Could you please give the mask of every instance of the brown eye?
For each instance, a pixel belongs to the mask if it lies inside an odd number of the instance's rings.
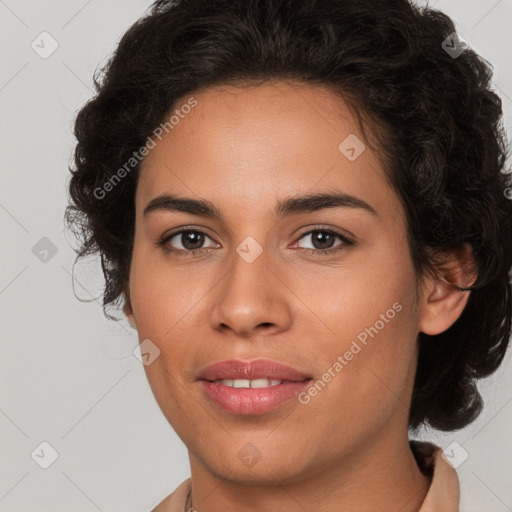
[[[204,246],[206,239],[212,239],[202,231],[194,229],[181,228],[181,229],[165,237],[157,243],[166,253],[173,253],[186,256],[199,254],[205,251],[209,247],[214,247],[216,245]],[[349,246],[355,245],[354,242],[344,235],[336,231],[329,229],[314,229],[303,234],[295,244],[304,239],[310,236],[313,246],[312,248],[304,247],[303,250],[315,254],[328,254],[337,252],[345,249]],[[335,245],[337,239],[342,241]]]
[[[191,231],[185,231],[178,234],[178,238],[182,245],[186,250],[192,250],[200,248],[204,242],[205,236],[203,233]]]
[[[304,239],[310,237],[313,247],[305,247],[304,250],[314,253],[326,253],[328,254],[340,251],[344,249],[348,246],[355,245],[352,241],[341,233],[332,230],[322,229],[315,229],[303,234],[299,239],[299,241]],[[334,245],[336,240],[337,239],[341,240],[341,243]]]
[[[204,246],[206,238],[211,240],[211,238],[203,232],[199,230],[185,229],[184,228],[165,237],[157,243],[160,246],[167,252],[174,253],[182,253],[186,255],[190,254],[193,255],[203,251],[208,246]]]

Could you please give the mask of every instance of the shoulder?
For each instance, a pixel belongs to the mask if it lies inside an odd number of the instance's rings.
[[[459,512],[459,504],[460,492],[458,476],[455,469],[444,454],[441,448],[430,442],[418,441],[410,441],[410,445],[421,471],[432,478],[430,487],[424,502],[419,512]]]
[[[151,512],[183,512],[185,506],[185,502],[189,492],[191,488],[191,479],[189,478],[184,481],[168,496],[157,505]]]

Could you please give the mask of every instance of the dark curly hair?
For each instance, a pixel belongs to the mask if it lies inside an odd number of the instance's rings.
[[[367,142],[378,145],[386,174],[406,212],[409,245],[417,276],[441,269],[443,254],[470,244],[477,267],[477,279],[472,285],[460,290],[472,290],[463,313],[449,329],[433,337],[419,332],[419,357],[408,424],[413,431],[425,424],[444,431],[462,428],[477,418],[483,406],[475,380],[491,375],[501,364],[510,340],[512,307],[509,271],[512,265],[512,188],[505,167],[509,149],[503,126],[501,100],[491,89],[492,67],[468,46],[456,46],[454,22],[444,13],[401,0],[158,0],[124,35],[106,65],[94,74],[96,94],[78,113],[74,129],[77,142],[69,187],[71,197],[64,219],[80,243],[76,259],[99,252],[106,284],[103,296],[104,313],[122,299],[129,304],[128,282],[134,237],[135,195],[141,162],[120,177],[119,171],[185,95],[216,85],[249,85],[275,80],[292,80],[329,87],[343,98],[354,112]],[[459,56],[449,48],[463,49]]]

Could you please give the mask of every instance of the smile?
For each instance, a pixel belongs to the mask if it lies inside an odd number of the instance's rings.
[[[275,386],[280,384],[284,381],[277,379],[260,378],[251,380],[247,379],[221,379],[214,381],[215,383],[230,387],[239,388],[263,388]]]

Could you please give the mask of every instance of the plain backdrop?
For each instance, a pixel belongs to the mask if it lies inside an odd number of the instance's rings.
[[[93,94],[92,75],[97,66],[104,63],[127,28],[149,7],[150,2],[139,0],[70,0],[64,1],[0,0],[1,65],[0,69],[1,169],[0,207],[1,237],[0,308],[1,312],[0,403],[0,512],[121,511],[147,512],[190,475],[186,449],[163,416],[152,395],[141,362],[132,354],[138,343],[136,333],[125,320],[118,324],[104,319],[100,299],[103,282],[98,260],[75,266],[74,292],[71,275],[74,258],[72,234],[64,231],[63,216],[67,200],[66,187],[74,141],[71,129],[77,111]],[[504,364],[495,375],[479,383],[486,405],[482,414],[471,426],[448,435],[426,432],[421,436],[446,448],[456,441],[468,457],[457,469],[461,483],[462,512],[504,512],[512,510],[512,364],[509,352]],[[502,99],[510,135],[512,99],[512,0],[437,0],[429,4],[446,12],[456,21],[458,33],[495,67],[494,87]],[[79,302],[74,293],[92,302]],[[43,55],[58,45],[50,56]]]

